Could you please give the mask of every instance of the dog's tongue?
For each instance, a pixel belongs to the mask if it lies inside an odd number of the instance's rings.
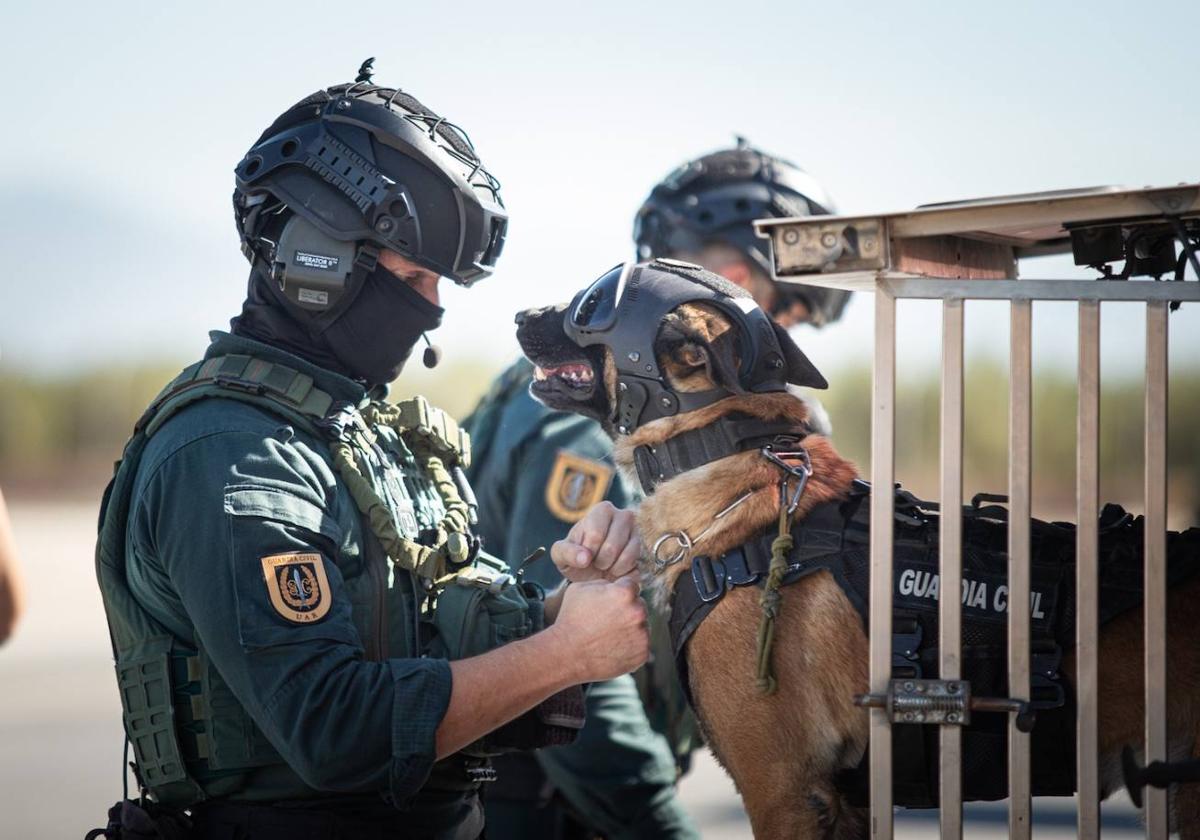
[[[578,382],[590,382],[593,377],[590,365],[579,363],[570,363],[556,366],[539,366],[535,368],[535,380],[542,381],[555,376]]]

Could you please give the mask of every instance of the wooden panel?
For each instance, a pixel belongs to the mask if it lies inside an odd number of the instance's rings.
[[[947,235],[901,239],[893,238],[891,242],[891,268],[895,271],[923,276],[957,279],[1014,279],[1016,275],[1016,262],[1011,245],[977,241]]]

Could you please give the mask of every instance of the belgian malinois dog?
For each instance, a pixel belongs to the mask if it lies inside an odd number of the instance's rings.
[[[868,690],[868,641],[859,613],[830,573],[818,571],[780,589],[782,600],[775,626],[774,669],[778,690],[766,696],[756,686],[756,641],[761,619],[760,586],[731,587],[691,637],[686,649],[688,681],[695,709],[714,755],[734,779],[758,838],[866,838],[866,809],[851,806],[836,782],[840,773],[858,765],[868,745],[868,714],[852,700]],[[618,467],[636,479],[635,447],[655,446],[733,414],[805,426],[806,404],[791,392],[749,393],[739,386],[739,324],[722,308],[701,302],[684,302],[644,329],[666,388],[680,396],[726,389],[730,395],[695,410],[682,410],[621,431],[618,427],[619,376],[613,347],[601,342],[582,343],[568,331],[572,310],[589,303],[578,296],[573,304],[525,311],[517,316],[518,338],[526,356],[537,366],[532,393],[550,407],[596,418],[614,438]],[[696,555],[718,556],[773,528],[779,517],[779,470],[757,452],[747,451],[712,461],[663,481],[638,507],[638,526],[646,546],[654,546],[664,534],[704,535],[671,564],[643,563],[643,576],[661,608],[668,609],[676,577],[687,574]],[[1107,796],[1121,786],[1121,747],[1143,744],[1143,679],[1142,610],[1128,610],[1102,627],[1099,657],[1099,740],[1102,795]],[[1194,619],[1200,598],[1200,574],[1170,592],[1168,721],[1171,758],[1200,757],[1200,623]],[[825,438],[811,433],[802,440],[811,462],[811,475],[794,515],[801,519],[818,504],[847,497],[858,471]],[[1172,821],[1185,840],[1200,839],[1200,785],[1172,790]],[[782,330],[775,330],[785,358],[804,357]],[[1060,673],[1074,689],[1074,654],[1066,651]],[[725,284],[744,308],[752,305],[738,288]],[[610,301],[599,303],[625,318],[629,312]]]

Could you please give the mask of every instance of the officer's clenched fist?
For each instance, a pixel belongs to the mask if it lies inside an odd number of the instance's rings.
[[[577,682],[590,682],[610,679],[633,671],[646,662],[649,654],[649,639],[645,604],[639,596],[639,586],[633,577],[626,577],[614,582],[597,580],[567,585],[552,631],[561,635],[572,652],[572,664]]]
[[[636,528],[635,515],[632,511],[617,508],[611,502],[603,501],[591,508],[584,517],[573,526],[565,538],[554,543],[551,548],[551,556],[560,573],[567,579],[574,582],[602,579],[615,580],[634,573],[642,553],[642,544]]]

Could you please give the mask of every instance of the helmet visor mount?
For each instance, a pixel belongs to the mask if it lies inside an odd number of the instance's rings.
[[[627,279],[633,264],[629,263],[616,266],[596,280],[577,297],[570,309],[570,321],[573,326],[585,331],[603,331],[609,329],[615,320],[618,308],[624,293]]]

